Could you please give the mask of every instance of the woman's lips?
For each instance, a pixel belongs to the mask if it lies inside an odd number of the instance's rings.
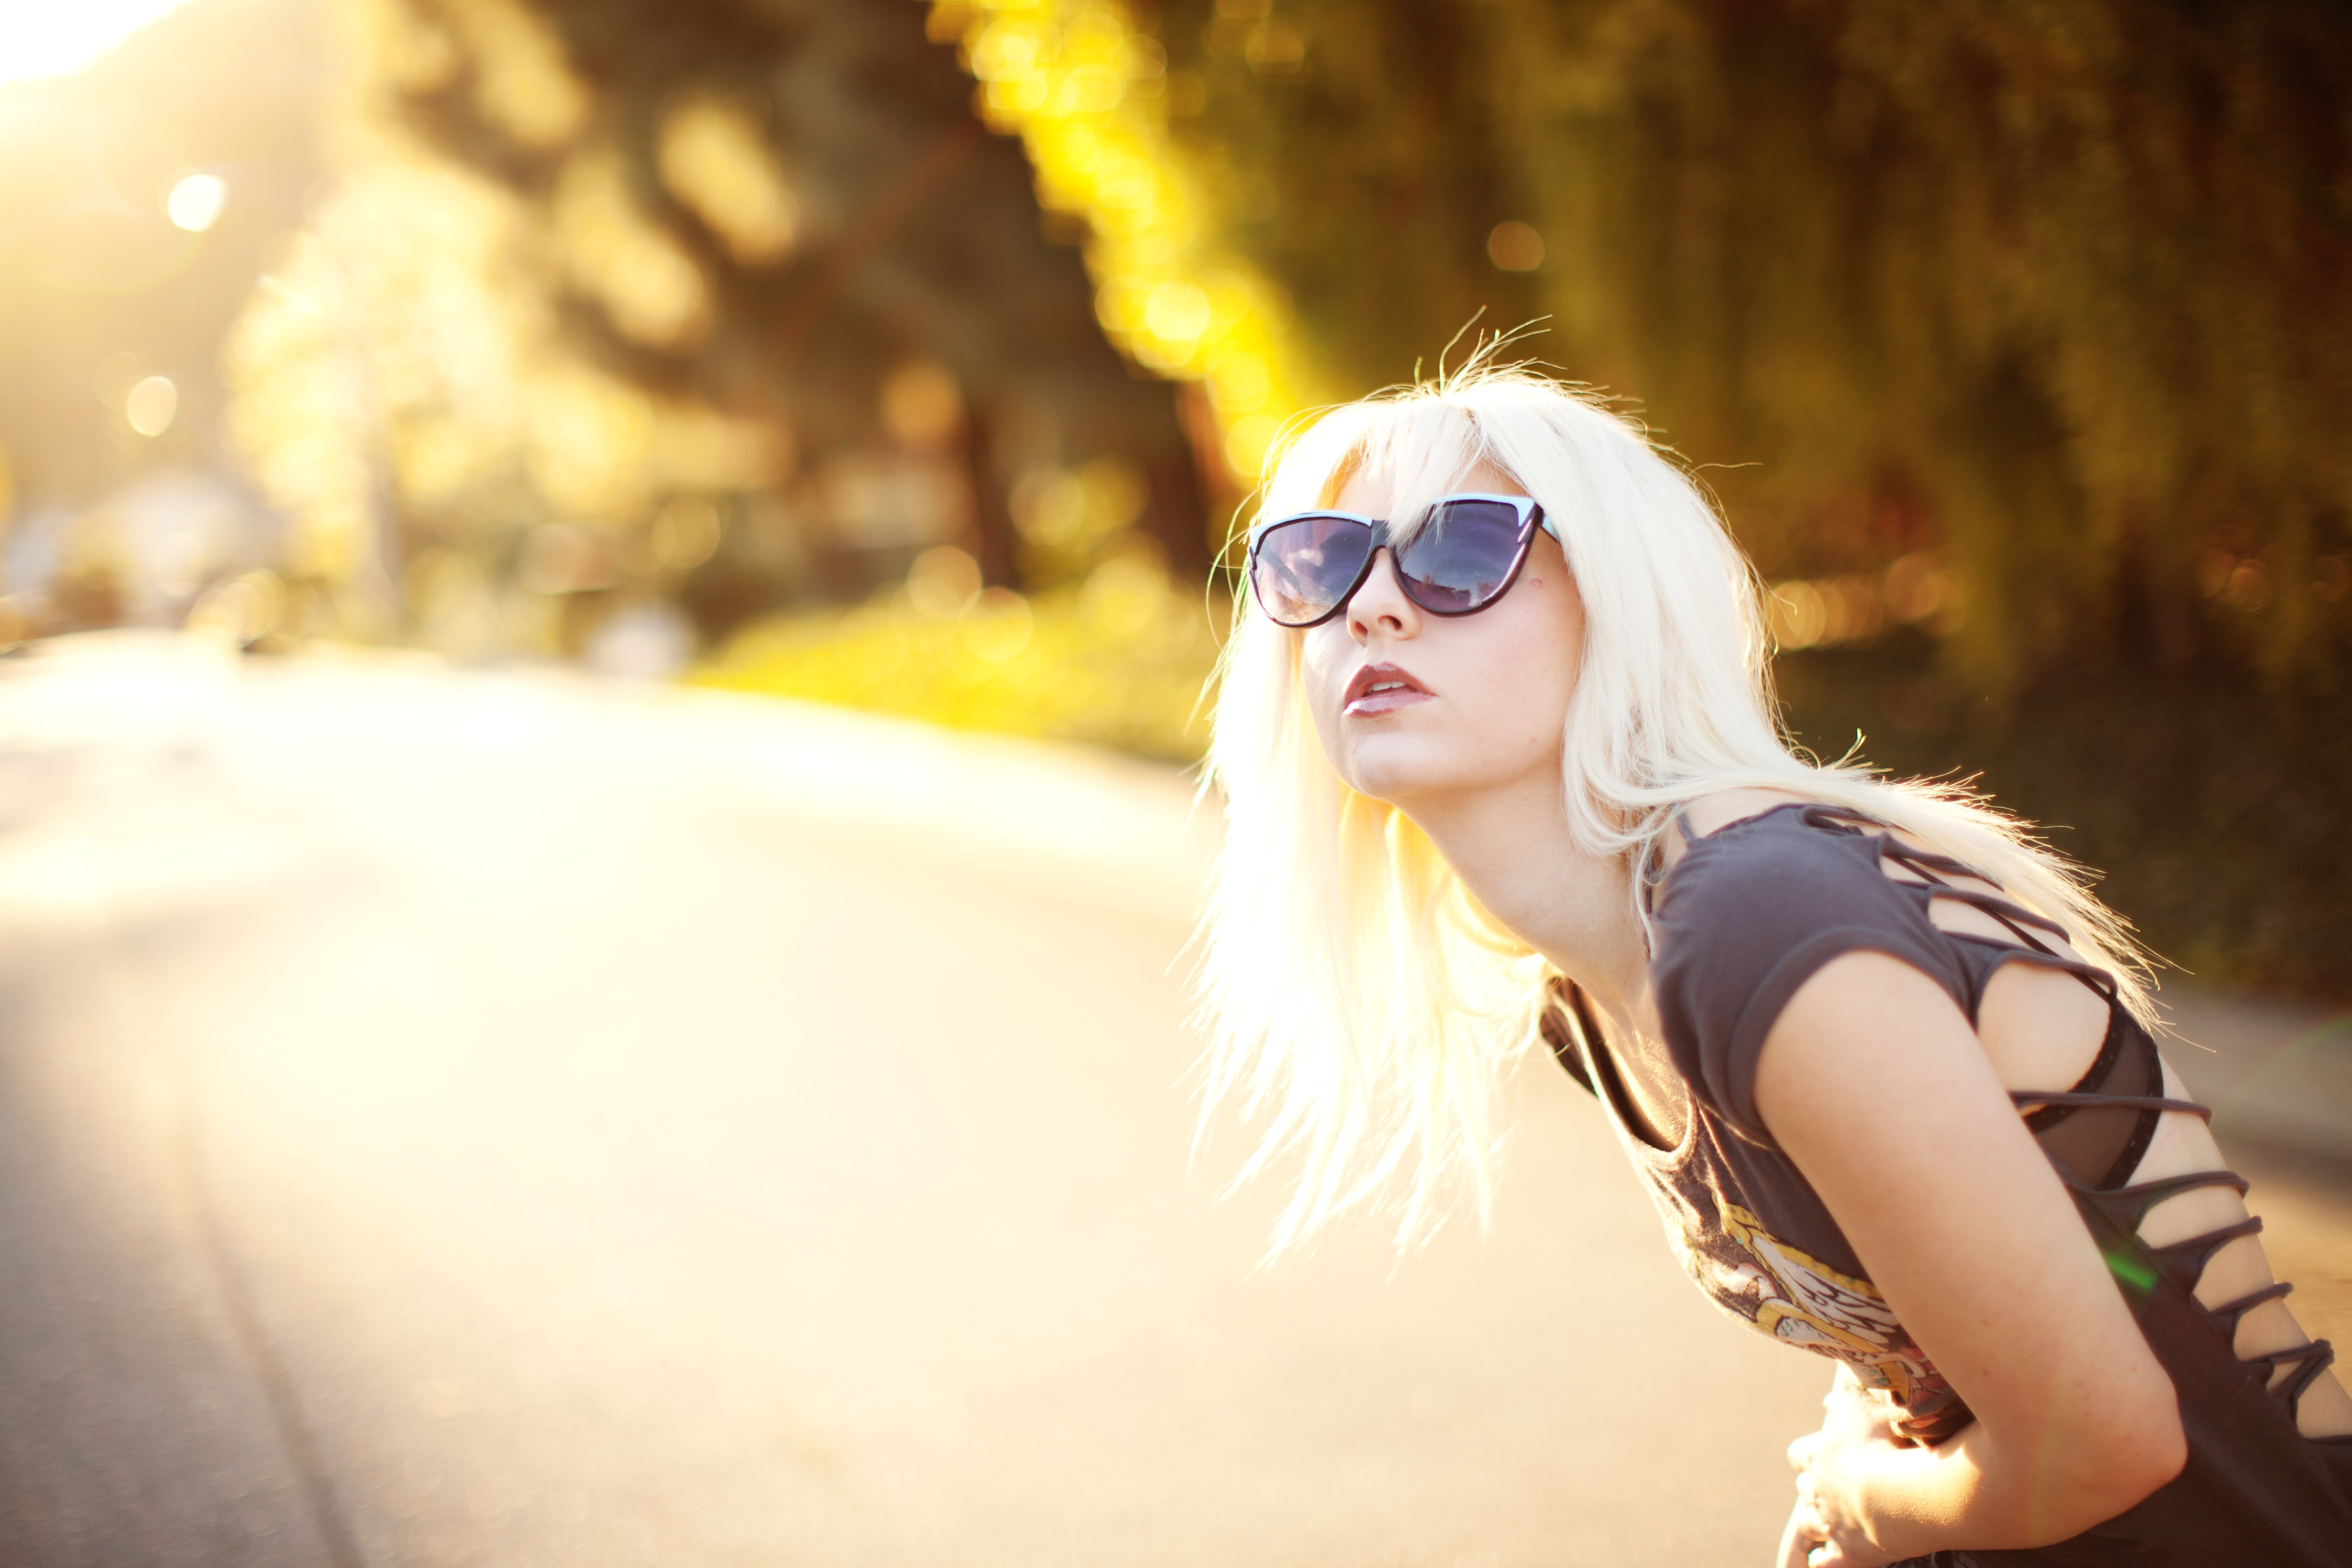
[[[1413,676],[1397,666],[1376,663],[1359,670],[1347,688],[1342,713],[1349,716],[1370,716],[1392,711],[1429,700],[1433,696]]]

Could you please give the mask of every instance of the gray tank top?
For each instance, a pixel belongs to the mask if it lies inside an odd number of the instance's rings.
[[[2158,1248],[2138,1240],[2139,1221],[2163,1199],[2200,1185],[2248,1186],[2231,1172],[2212,1170],[2135,1185],[2130,1180],[2167,1110],[2206,1115],[2204,1107],[2163,1097],[2163,1068],[2153,1040],[2119,1004],[2111,974],[2052,951],[2042,940],[2063,930],[2007,899],[1952,883],[1983,877],[1953,859],[1909,847],[1872,819],[1835,808],[1792,802],[1699,837],[1653,889],[1653,987],[1666,1043],[1688,1095],[1683,1138],[1670,1144],[1643,1123],[1580,994],[1557,982],[1543,1033],[1566,1070],[1598,1097],[1654,1198],[1685,1268],[1717,1307],[1776,1339],[1845,1363],[1885,1405],[1897,1432],[1923,1445],[1944,1441],[1975,1418],[1887,1307],[1827,1208],[1762,1125],[1752,1099],[1757,1058],[1781,1008],[1819,968],[1849,951],[1884,952],[1936,980],[1974,1025],[1986,986],[2003,963],[2027,962],[2073,973],[2107,1001],[2109,1024],[2096,1061],[2070,1092],[2014,1095],[2098,1245],[2151,1347],[2179,1388],[2191,1457],[2182,1475],[2130,1511],[2073,1541],[2036,1551],[1938,1553],[1935,1568],[2002,1564],[2291,1568],[2352,1565],[2352,1439],[2306,1440],[2294,1427],[2295,1403],[2333,1358],[2326,1341],[2242,1363],[2231,1345],[2243,1313],[2292,1289],[2284,1282],[2209,1310],[2191,1295],[2207,1260],[2228,1241],[2260,1229],[2259,1218]],[[1937,928],[1927,913],[1932,897],[1958,898],[1989,914],[2016,939],[2000,942]],[[1915,883],[1887,877],[1883,859],[1922,879]]]

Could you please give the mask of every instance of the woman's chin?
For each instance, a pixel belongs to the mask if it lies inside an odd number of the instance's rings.
[[[1457,786],[1456,771],[1428,737],[1398,732],[1393,730],[1351,736],[1348,767],[1342,772],[1350,786],[1359,793],[1392,805],[1403,805],[1411,800]]]

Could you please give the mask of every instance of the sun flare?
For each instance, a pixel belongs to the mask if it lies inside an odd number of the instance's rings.
[[[84,68],[135,31],[179,7],[186,0],[75,0],[74,4],[45,5],[13,0],[0,5],[0,81],[65,76]]]

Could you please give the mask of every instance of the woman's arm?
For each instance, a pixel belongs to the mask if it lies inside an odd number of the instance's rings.
[[[2187,1459],[2175,1389],[2143,1339],[2063,1184],[2023,1124],[1966,1019],[1936,983],[1885,954],[1855,952],[1824,965],[1789,1002],[1768,1037],[1758,1064],[1754,1099],[1769,1131],[1818,1192],[1897,1317],[1977,1415],[1978,1422],[1936,1449],[1906,1447],[1838,1415],[1790,1450],[1801,1469],[1800,1513],[1810,1504],[1829,1547],[1811,1561],[1862,1568],[1948,1548],[2026,1548],[2064,1540],[2129,1508],[2177,1475]]]

